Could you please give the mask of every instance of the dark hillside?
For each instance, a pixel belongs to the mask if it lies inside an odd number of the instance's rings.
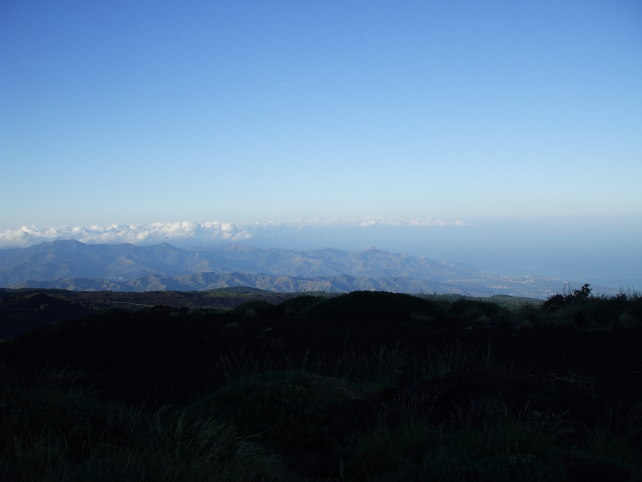
[[[37,328],[65,320],[71,320],[90,315],[94,311],[80,305],[41,293],[15,297],[8,295],[0,299],[0,339],[11,339],[18,335]]]
[[[0,338],[10,339],[34,329],[51,323],[79,318],[94,312],[117,308],[135,310],[150,308],[156,305],[164,305],[177,308],[205,308],[213,310],[232,309],[243,303],[254,300],[276,303],[298,296],[293,293],[277,293],[246,287],[231,287],[201,292],[169,291],[132,292],[94,291],[46,290],[25,288],[21,289],[0,290]],[[50,302],[40,303],[37,307],[32,306],[34,296],[44,296],[51,298]],[[46,310],[40,309],[40,305],[45,306]]]
[[[640,328],[587,331],[564,325],[538,324],[526,329],[515,330],[515,324],[507,321],[511,314],[491,303],[458,301],[447,307],[407,295],[362,291],[321,301],[312,297],[296,298],[274,305],[261,301],[248,302],[225,314],[205,309],[162,306],[134,311],[121,309],[108,311],[73,321],[66,321],[28,333],[3,346],[0,359],[35,367],[50,364],[61,369],[66,366],[96,374],[91,380],[91,386],[108,396],[132,403],[141,403],[146,399],[172,405],[184,403],[191,398],[190,390],[204,391],[216,378],[216,363],[226,354],[243,350],[259,359],[293,356],[340,356],[371,351],[373,347],[407,347],[410,351],[426,353],[434,348],[458,344],[477,355],[488,352],[497,362],[540,376],[549,376],[553,373],[562,378],[564,373],[574,371],[590,378],[600,377],[600,384],[619,384],[618,392],[635,393],[642,381],[634,368],[642,351]],[[65,302],[41,294],[10,302],[33,310],[48,302],[56,306],[68,306]]]
[[[405,294],[368,291],[356,291],[345,295],[326,300],[321,303],[315,304],[302,312],[299,316],[300,319],[326,319],[349,318],[373,318],[396,317],[409,318],[412,314],[423,315],[435,315],[441,311],[436,304],[421,298]]]
[[[394,293],[358,292],[327,299],[311,296],[291,298],[275,304],[252,298],[228,311],[158,305],[133,311],[120,308],[42,327],[0,345],[0,439],[7,448],[0,460],[0,470],[26,470],[25,451],[14,440],[32,440],[48,426],[68,447],[58,459],[67,473],[84,473],[70,480],[122,478],[134,468],[123,462],[141,451],[136,467],[146,479],[161,480],[177,450],[187,450],[179,459],[196,471],[203,456],[197,447],[215,433],[246,437],[237,447],[265,450],[278,459],[280,469],[261,467],[272,475],[261,480],[435,480],[531,481],[638,480],[642,477],[642,314],[639,297],[558,299],[537,307],[529,303],[508,310],[492,303],[471,299],[429,300]],[[47,469],[52,454],[46,451],[33,459]],[[37,294],[29,300],[31,308],[47,298]],[[129,408],[116,417],[114,402]],[[210,473],[185,477],[189,480],[206,480]],[[242,467],[255,467],[257,459],[248,457]],[[156,460],[157,468],[141,461]],[[36,455],[42,445],[30,445]]]

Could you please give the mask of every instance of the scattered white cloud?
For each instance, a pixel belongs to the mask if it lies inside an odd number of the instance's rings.
[[[446,221],[439,219],[434,219],[430,217],[401,217],[397,216],[393,217],[370,216],[362,218],[353,219],[352,222],[361,226],[372,226],[376,225],[395,226],[413,226],[428,227],[435,226],[458,225],[463,225],[462,221]]]
[[[380,216],[364,216],[366,217],[353,218],[342,220],[337,218],[325,219],[320,219],[317,217],[311,218],[306,221],[299,219],[294,220],[292,224],[296,224],[301,228],[306,225],[317,226],[335,226],[339,225],[346,226],[359,226],[364,227],[380,225],[381,226],[415,226],[424,227],[454,225],[463,226],[463,221],[446,221],[429,217],[410,217],[392,216],[388,217]]]
[[[132,225],[116,224],[104,226],[94,225],[87,227],[75,227],[63,226],[42,228],[35,226],[24,226],[20,229],[0,232],[0,248],[26,247],[40,243],[64,239],[73,239],[89,244],[106,244],[127,243],[149,245],[163,242],[176,243],[188,243],[194,245],[204,245],[218,242],[247,240],[271,228],[283,227],[302,230],[307,226],[346,226],[365,227],[378,225],[391,226],[429,226],[462,225],[461,221],[449,222],[427,218],[389,217],[371,216],[346,220],[332,219],[323,220],[316,218],[305,220],[297,219],[287,223],[230,223],[213,221],[201,223],[191,221],[175,222],[158,222],[147,225],[136,224]]]
[[[190,221],[183,222],[159,222],[148,225],[132,225],[114,224],[106,226],[74,227],[63,226],[44,228],[33,226],[24,226],[18,230],[11,230],[0,233],[0,247],[4,248],[13,247],[25,247],[40,243],[62,239],[73,239],[89,244],[110,244],[121,243],[144,244],[154,244],[164,242],[188,241],[192,243],[210,243],[220,241],[237,241],[251,238],[253,231],[259,226],[214,222],[198,223]]]

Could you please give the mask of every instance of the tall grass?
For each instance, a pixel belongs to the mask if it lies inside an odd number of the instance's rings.
[[[552,416],[505,412],[503,418],[491,423],[473,424],[474,414],[459,412],[460,423],[449,429],[442,425],[435,426],[426,418],[406,419],[396,424],[390,424],[389,411],[383,410],[375,423],[366,433],[356,433],[351,436],[351,456],[344,466],[345,480],[363,481],[368,480],[389,481],[402,479],[434,481],[449,480],[476,480],[497,481],[563,480],[564,472],[561,454],[557,439],[564,430],[563,421]]]
[[[0,472],[5,480],[21,481],[94,480],[166,480],[170,481],[205,480],[221,481],[252,480],[259,476],[267,480],[280,480],[281,469],[276,458],[250,438],[228,423],[212,419],[198,420],[186,423],[182,416],[175,420],[163,421],[163,409],[153,414],[146,414],[138,410],[102,404],[76,392],[63,392],[47,389],[28,391],[4,388],[1,395],[2,405],[7,412],[0,423]]]
[[[288,457],[303,452],[334,454],[341,459],[338,479],[349,481],[423,480],[428,481],[500,481],[565,480],[565,463],[570,460],[618,464],[631,472],[631,480],[641,480],[642,401],[621,412],[616,407],[592,427],[582,427],[571,437],[569,431],[579,427],[566,422],[563,414],[509,411],[499,402],[495,410],[482,411],[454,406],[445,419],[443,406],[435,408],[436,397],[429,394],[378,399],[381,389],[410,379],[417,381],[460,370],[494,366],[496,347],[472,350],[459,341],[412,354],[406,346],[380,346],[358,353],[345,348],[340,354],[296,357],[286,354],[279,359],[274,352],[262,358],[244,351],[222,355],[214,368],[225,382],[187,407],[173,411],[164,408],[153,413],[100,402],[92,395],[74,389],[86,375],[83,371],[41,369],[37,376],[22,377],[18,372],[0,388],[0,479],[14,481],[146,480],[197,481],[317,480],[297,473],[287,465]],[[540,308],[528,305],[510,312],[513,321],[562,323],[565,319],[577,326],[580,312],[589,327],[636,328],[642,315],[640,297],[615,298],[593,297],[580,289],[575,301],[563,306]],[[374,415],[367,419],[367,424],[338,435],[328,429],[339,403],[358,399],[361,407],[372,406]],[[476,302],[460,298],[451,313],[460,320],[486,323],[490,318],[501,321],[503,314]],[[560,380],[582,386],[590,382],[572,374]],[[402,387],[388,393],[402,393]]]

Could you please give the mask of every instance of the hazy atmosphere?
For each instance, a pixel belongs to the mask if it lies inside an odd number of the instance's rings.
[[[57,239],[75,239],[88,243],[172,244],[178,246],[201,246],[233,242],[252,246],[297,249],[331,247],[357,251],[369,246],[412,255],[468,263],[491,273],[556,277],[570,282],[639,289],[642,285],[642,7],[639,2],[233,2],[1,2],[0,18],[0,248],[23,247]]]

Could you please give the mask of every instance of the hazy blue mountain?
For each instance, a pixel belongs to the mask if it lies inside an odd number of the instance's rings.
[[[177,248],[166,243],[141,247],[130,244],[109,245],[105,244],[89,245],[74,240],[62,240],[37,245],[27,248],[0,249],[0,286],[8,286],[28,280],[42,281],[59,278],[98,278],[108,280],[126,281],[152,274],[166,276],[176,276],[207,272],[243,272],[276,276],[312,277],[345,275],[370,278],[407,277],[423,280],[444,281],[478,276],[480,272],[468,266],[436,261],[370,248],[356,252],[333,249],[322,249],[302,251],[242,246],[233,244],[211,247],[184,249]]]
[[[131,280],[121,281],[98,279],[74,278],[57,279],[44,281],[29,280],[11,285],[10,288],[32,288],[63,289],[89,291],[102,291],[106,290],[128,292],[159,291],[200,291],[241,286],[279,292],[304,292],[308,291],[345,292],[361,290],[368,290],[410,293],[450,293],[474,296],[489,296],[495,294],[530,297],[544,299],[554,292],[562,291],[564,284],[559,280],[548,278],[487,276],[474,280],[464,280],[449,282],[418,280],[407,277],[383,278],[370,278],[347,275],[310,277],[312,278],[234,272],[230,273],[205,272],[178,276],[150,275]]]
[[[232,244],[212,247],[181,249],[166,243],[141,247],[130,244],[106,245],[89,245],[76,241],[55,241],[30,247],[0,250],[0,287],[28,287],[123,291],[202,290],[235,286],[245,286],[280,292],[320,291],[337,292],[360,290],[379,290],[412,293],[446,292],[484,296],[495,294],[507,294],[542,298],[564,289],[564,282],[558,279],[488,275],[466,265],[438,261],[380,250],[372,247],[353,252],[329,248],[303,251],[245,246]],[[597,292],[610,293],[613,289],[592,286]]]
[[[131,244],[110,245],[106,244],[89,245],[73,240],[62,240],[40,244],[26,248],[17,248],[0,250],[0,285],[7,285],[28,279],[41,280],[64,277],[96,277],[121,280],[131,279],[153,273],[162,273],[168,275],[178,275],[186,272],[196,254],[176,248],[166,243],[152,246],[138,247]]]
[[[353,252],[328,248],[302,251],[268,248],[232,245],[198,248],[197,251],[202,259],[206,260],[220,272],[241,271],[281,275],[309,277],[348,274],[353,276],[370,277],[388,277],[407,276],[419,279],[447,280],[456,277],[478,275],[479,271],[467,265],[435,261],[420,257],[414,257],[404,254],[394,253],[369,247],[361,251]]]

